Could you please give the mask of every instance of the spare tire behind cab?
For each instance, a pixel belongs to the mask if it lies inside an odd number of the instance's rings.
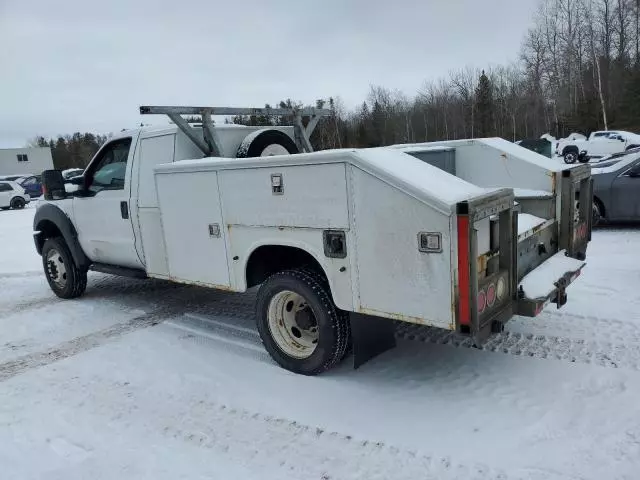
[[[263,129],[252,133],[245,138],[238,149],[235,157],[239,158],[258,157],[265,156],[282,155],[299,153],[297,146],[291,138],[282,131],[270,129]]]

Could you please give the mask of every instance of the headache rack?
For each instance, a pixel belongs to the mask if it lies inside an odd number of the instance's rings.
[[[166,114],[190,140],[207,156],[221,156],[221,149],[211,116],[233,116],[237,115],[250,116],[284,116],[293,118],[294,136],[295,143],[301,152],[313,152],[310,141],[310,137],[321,117],[326,117],[332,114],[331,110],[310,107],[304,108],[253,108],[219,107],[167,106],[140,106],[140,114],[144,115],[153,114]],[[190,125],[181,115],[200,115],[202,120],[202,138],[194,125]],[[306,127],[303,122],[303,117],[308,117]]]

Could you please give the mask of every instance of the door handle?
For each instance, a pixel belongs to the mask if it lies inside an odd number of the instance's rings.
[[[120,204],[121,215],[123,219],[129,219],[129,217],[128,206],[127,201],[121,201]]]

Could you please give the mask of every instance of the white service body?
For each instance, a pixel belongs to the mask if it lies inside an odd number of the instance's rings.
[[[255,250],[264,245],[281,245],[299,248],[311,254],[322,267],[328,278],[336,305],[344,310],[449,328],[455,324],[454,277],[457,267],[454,215],[456,202],[484,195],[487,191],[451,176],[404,153],[381,149],[341,150],[296,155],[243,159],[207,159],[177,162],[154,167],[162,233],[151,241],[154,256],[148,258],[146,268],[149,276],[237,291],[245,291],[247,263]],[[328,258],[323,252],[323,231],[327,228],[346,231],[347,258]],[[436,254],[419,252],[418,235],[422,230],[442,234],[442,250]],[[273,194],[271,182],[272,174],[282,179],[283,194]],[[192,189],[189,197],[175,194],[187,188]],[[210,224],[219,235],[211,235]],[[143,249],[149,250],[143,235]]]

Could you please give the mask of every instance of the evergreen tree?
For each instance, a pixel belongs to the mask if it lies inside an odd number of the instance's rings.
[[[475,131],[475,136],[480,138],[494,136],[494,112],[493,89],[491,82],[483,70],[476,88],[475,94],[476,98]]]

